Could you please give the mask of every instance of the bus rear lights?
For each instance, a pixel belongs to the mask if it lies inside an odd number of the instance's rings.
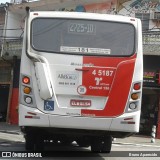
[[[25,76],[24,78],[23,76],[22,82],[25,84],[29,84],[30,82],[30,78],[29,78]]]
[[[134,120],[133,119],[133,118],[125,118],[124,121]]]
[[[37,114],[32,112],[27,112],[27,115],[25,115],[25,118],[32,119],[40,119],[40,116],[37,116]]]
[[[25,115],[25,118],[30,119],[40,119],[40,116],[37,116]]]
[[[137,108],[137,105],[134,103],[130,103],[129,107],[132,111],[133,110]]]
[[[31,112],[27,112],[27,114],[34,115],[38,115],[35,113]]]
[[[141,87],[141,83],[138,83],[134,84],[134,90],[140,90]]]
[[[133,121],[121,121],[121,124],[135,124],[135,122]]]
[[[120,122],[123,124],[135,124],[134,120],[131,116],[130,118],[126,118],[122,121]]]
[[[133,100],[137,100],[139,97],[138,93],[133,93],[131,96],[131,97]]]
[[[25,94],[29,94],[31,92],[31,88],[29,87],[24,87],[24,89],[23,90]]]
[[[32,102],[32,98],[30,97],[25,97],[25,101],[27,104],[31,104]]]

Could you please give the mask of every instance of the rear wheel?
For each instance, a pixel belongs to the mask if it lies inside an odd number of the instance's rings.
[[[96,137],[92,138],[91,147],[91,151],[93,152],[100,153],[98,152],[105,153],[110,153],[112,144],[112,137],[110,136],[105,136],[103,137]]]
[[[76,140],[77,144],[81,147],[89,147],[90,146],[90,142],[88,138],[84,137],[81,137]]]
[[[26,133],[25,138],[25,148],[26,150],[30,150],[33,151],[34,149],[35,139],[34,134],[28,133]]]
[[[65,137],[63,138],[61,138],[60,141],[62,145],[72,145],[70,144],[74,141],[72,140],[68,137],[69,138]]]
[[[39,136],[35,136],[36,134],[31,132],[27,132],[25,136],[25,149],[31,151],[43,151],[44,147],[44,141],[43,137]]]
[[[36,136],[35,149],[34,147],[35,151],[43,151],[44,149],[44,141],[43,137],[39,136],[37,138]]]

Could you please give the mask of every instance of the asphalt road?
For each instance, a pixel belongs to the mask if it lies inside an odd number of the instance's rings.
[[[21,159],[31,159],[32,156],[36,156],[40,157],[35,159],[49,159],[60,160],[64,159],[67,160],[74,159],[78,160],[82,159],[93,160],[159,160],[160,158],[160,146],[155,146],[145,145],[147,146],[142,145],[117,143],[113,143],[112,148],[112,152],[109,154],[100,153],[100,154],[90,152],[90,148],[84,148],[78,147],[75,142],[72,145],[68,146],[63,146],[60,144],[46,143],[45,148],[45,150],[50,151],[41,153],[37,152],[35,153],[37,154],[25,152],[25,148],[24,139],[22,135],[18,135],[10,134],[0,133],[0,151],[2,151],[0,156],[1,158],[0,159],[5,159],[3,158],[2,157],[2,153],[4,158],[9,160],[14,159],[18,160]]]

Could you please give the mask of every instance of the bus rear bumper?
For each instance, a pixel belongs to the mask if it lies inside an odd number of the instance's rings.
[[[125,113],[122,115],[118,117],[113,119],[110,127],[110,131],[116,131],[136,133],[139,132],[140,118],[140,111],[135,111],[137,112]]]
[[[135,133],[139,131],[139,125],[140,111],[124,114],[120,116],[113,119],[114,118],[107,118],[79,117],[63,116],[46,114],[42,112],[35,108],[27,107],[23,105],[20,104],[19,109],[19,126],[24,126],[48,128],[62,128],[69,129],[88,130],[98,130],[110,132],[126,132]]]
[[[21,104],[19,106],[19,126],[26,126],[41,127],[47,127],[51,126],[49,124],[49,116],[40,111],[36,108],[27,107]]]

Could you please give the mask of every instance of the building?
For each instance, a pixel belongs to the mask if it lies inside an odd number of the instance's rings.
[[[148,135],[150,136],[153,125],[157,125],[157,138],[160,138],[160,83],[155,79],[156,75],[156,73],[160,73],[160,2],[157,0],[119,0],[117,6],[117,10],[118,14],[126,15],[136,17],[141,19],[142,21],[143,39],[143,43],[144,65],[144,79],[143,90],[142,105],[141,120],[141,124],[140,133]],[[157,79],[160,79],[159,78],[157,74]]]
[[[11,80],[12,62],[6,60],[1,57],[0,60],[0,121],[6,121],[7,118],[10,100],[9,96],[10,97],[11,96],[10,92],[11,86]],[[5,27],[6,15],[6,11],[7,7],[6,4],[0,4],[0,53],[2,53],[3,48],[3,44],[6,39],[6,36],[5,38],[4,34],[6,30],[4,29]]]
[[[2,36],[6,37],[3,42],[3,47],[1,52],[2,58],[10,62],[12,62],[11,69],[13,76],[10,77],[10,90],[9,95],[12,95],[7,99],[9,99],[8,120],[12,123],[17,123],[18,121],[17,115],[18,93],[18,84],[19,72],[20,58],[22,45],[23,33],[25,14],[25,7],[28,6],[33,10],[47,10],[54,11],[52,10],[69,11],[93,12],[97,12],[107,14],[117,14],[140,18],[142,21],[143,37],[144,59],[144,76],[143,97],[142,104],[141,123],[140,134],[151,135],[151,130],[153,125],[157,125],[157,138],[160,138],[160,86],[155,78],[157,73],[159,73],[160,67],[159,63],[160,59],[160,4],[159,0],[94,0],[53,0],[30,1],[24,0],[12,0],[10,4],[7,6],[7,10],[5,12],[5,29]]]

